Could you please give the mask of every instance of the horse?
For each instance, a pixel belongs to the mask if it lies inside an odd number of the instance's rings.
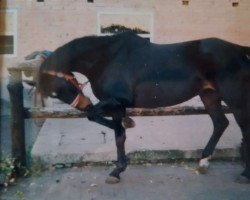
[[[96,122],[114,130],[117,150],[117,161],[116,166],[106,179],[106,183],[119,183],[121,174],[127,168],[127,160],[125,152],[126,129],[134,126],[133,120],[126,116],[126,108],[151,108],[172,106],[188,100],[199,95],[213,123],[213,133],[202,153],[198,169],[201,171],[207,168],[217,143],[229,123],[222,109],[222,100],[230,108],[242,132],[244,147],[246,157],[244,170],[236,181],[243,183],[250,183],[250,47],[244,46],[232,43],[216,38],[209,38],[170,44],[155,44],[131,32],[127,32],[111,36],[87,36],[73,40],[56,49],[41,65],[38,75],[38,89],[43,97],[57,98],[77,109],[86,113],[88,120]],[[98,104],[93,105],[89,98],[82,92],[81,85],[74,77],[73,72],[81,73],[87,77],[91,85],[94,95],[100,100]]]

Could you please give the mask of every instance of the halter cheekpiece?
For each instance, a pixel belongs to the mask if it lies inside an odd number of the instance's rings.
[[[48,74],[52,76],[57,76],[55,77],[61,78],[69,82],[75,86],[76,87],[78,91],[78,95],[77,96],[70,105],[75,108],[79,102],[81,94],[82,96],[83,94],[82,89],[86,86],[89,81],[87,81],[83,83],[79,83],[73,74],[72,75],[70,74],[66,74],[62,72],[58,72],[53,70],[48,70],[50,71],[43,71],[43,73]]]

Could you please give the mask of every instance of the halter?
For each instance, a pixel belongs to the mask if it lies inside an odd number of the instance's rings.
[[[61,78],[69,82],[74,85],[77,89],[78,90],[78,94],[77,96],[70,105],[75,108],[78,104],[80,99],[80,96],[84,94],[83,93],[82,91],[85,86],[86,86],[89,81],[87,81],[83,83],[78,83],[78,82],[75,77],[76,76],[72,75],[66,74],[62,72],[59,72],[52,70],[48,71],[44,71],[43,73],[48,74],[52,76],[57,76],[55,77]]]

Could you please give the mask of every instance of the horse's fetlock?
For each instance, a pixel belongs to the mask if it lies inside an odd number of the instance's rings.
[[[120,166],[118,167],[121,172],[125,171],[127,167],[127,165],[123,165],[125,166]]]
[[[121,163],[117,163],[116,167],[120,170],[123,171],[125,171],[127,167],[127,163],[125,162]]]

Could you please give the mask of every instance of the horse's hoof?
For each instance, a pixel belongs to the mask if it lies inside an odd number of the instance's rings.
[[[208,167],[206,166],[200,166],[195,170],[200,174],[207,174],[208,172]]]
[[[120,179],[116,177],[112,176],[110,176],[106,178],[105,182],[108,184],[116,184],[120,182]]]
[[[199,163],[199,167],[195,170],[200,174],[207,174],[209,166],[209,161],[211,158],[211,156],[207,156],[209,157],[202,158]]]
[[[125,129],[130,128],[131,128],[135,127],[135,123],[134,120],[129,117],[124,117],[122,120],[122,125]]]
[[[250,179],[246,177],[241,175],[241,176],[238,177],[235,181],[236,183],[245,184],[250,184]]]

